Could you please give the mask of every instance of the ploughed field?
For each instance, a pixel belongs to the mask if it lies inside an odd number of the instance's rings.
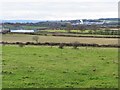
[[[16,45],[6,45],[2,47],[2,54],[3,72],[2,70],[3,76],[3,88],[33,88],[31,87],[38,88],[88,88],[92,88],[96,87],[97,88],[117,88],[118,86],[118,53],[117,48],[91,48],[93,47],[86,48],[81,47],[78,49],[74,49],[71,47],[64,47],[64,49],[61,49],[57,47],[39,46],[30,46],[20,47]]]
[[[2,41],[9,42],[35,42],[33,39],[34,36],[38,36],[39,38],[39,40],[37,41],[42,42],[49,42],[64,43],[72,43],[78,41],[76,42],[91,44],[100,44],[104,45],[102,44],[106,45],[110,44],[108,45],[117,45],[118,43],[118,38],[96,38],[82,37],[71,37],[57,36],[46,36],[34,35],[20,34],[4,34],[6,35],[2,35]]]

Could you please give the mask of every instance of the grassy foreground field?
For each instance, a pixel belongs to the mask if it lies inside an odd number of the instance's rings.
[[[3,60],[2,58],[3,64],[3,88],[33,88],[31,87],[38,88],[56,88],[54,87],[63,88],[91,88],[89,87],[95,88],[93,87],[102,88],[117,88],[118,86],[118,54],[117,49],[113,48],[82,48],[82,47],[76,50],[71,48],[67,47],[63,49],[59,49],[58,47],[54,47],[36,46],[28,46],[21,48],[23,47],[15,46],[9,46],[5,45],[7,46],[3,46]]]

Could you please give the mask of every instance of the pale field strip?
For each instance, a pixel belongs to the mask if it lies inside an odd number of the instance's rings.
[[[104,45],[102,44],[106,45],[111,44],[109,45],[114,45],[118,44],[118,38],[91,38],[87,37],[89,38],[85,37],[66,37],[56,36],[58,37],[52,36],[39,36],[38,34],[39,40],[39,42],[49,42],[64,43],[68,43],[77,42],[75,41],[82,43],[97,44]],[[34,35],[30,35],[18,34],[7,34],[2,36],[2,41],[7,42],[36,42],[32,39]]]

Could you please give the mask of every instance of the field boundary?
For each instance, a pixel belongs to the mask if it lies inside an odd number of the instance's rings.
[[[26,43],[20,42],[0,42],[0,44],[4,45],[8,44],[6,45],[30,45],[43,46],[41,45],[48,46],[60,46],[62,44],[64,46],[68,46],[72,47],[70,46],[84,47],[107,47],[116,48],[120,48],[120,45],[106,45],[102,44],[104,45],[94,44],[80,43],[75,43],[77,42],[71,43],[57,43],[49,42],[41,43],[27,42]]]
[[[92,35],[71,35],[67,34],[69,35],[66,34],[54,33],[38,33],[40,34],[32,33],[8,33],[11,34],[23,34],[32,35],[36,35],[49,36],[55,36],[68,37],[78,37],[91,38],[120,38],[119,34],[118,36],[108,36],[104,35],[106,36],[102,35],[104,36],[96,35],[98,36]]]
[[[119,36],[115,37],[116,36],[110,36],[112,37],[108,36],[79,36],[67,35],[57,35],[53,34],[52,36],[56,36],[69,37],[79,37],[92,38],[120,38]]]

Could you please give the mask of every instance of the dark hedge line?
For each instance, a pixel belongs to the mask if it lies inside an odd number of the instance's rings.
[[[73,35],[69,35],[59,34],[54,33],[50,34],[53,36],[57,36],[70,37],[80,37],[93,38],[120,38],[119,34],[118,36],[86,36],[88,35],[81,36]],[[29,35],[37,35],[50,36],[47,34],[36,34],[32,33]]]
[[[84,47],[109,47],[120,48],[120,45],[105,45],[93,44],[89,44],[76,42],[70,43],[58,43],[50,42],[40,43],[28,42],[24,43],[20,42],[0,42],[0,44],[5,45],[5,44],[16,45],[22,46],[25,45],[39,45],[52,46],[62,46],[60,45],[65,46],[81,47],[81,46]]]
[[[86,35],[82,36],[78,35],[80,36],[74,35],[67,35],[54,33],[51,33],[51,36],[56,36],[69,37],[80,37],[93,38],[120,38],[119,34],[118,36],[88,36]],[[38,35],[49,36],[49,35],[45,33],[43,34],[37,33],[39,34],[35,33],[16,33],[19,34],[23,34],[34,35]],[[8,33],[11,34],[16,34],[14,33]]]
[[[69,35],[57,35],[53,34],[52,36],[58,36],[71,37],[81,37],[94,38],[120,38],[119,36],[81,36]]]
[[[57,36],[70,37],[80,37],[93,38],[120,38],[119,34],[118,36],[89,36],[85,35],[83,36],[71,35],[67,35],[54,33],[51,33],[51,36]],[[29,35],[37,35],[50,36],[47,34],[36,34],[32,33]]]

